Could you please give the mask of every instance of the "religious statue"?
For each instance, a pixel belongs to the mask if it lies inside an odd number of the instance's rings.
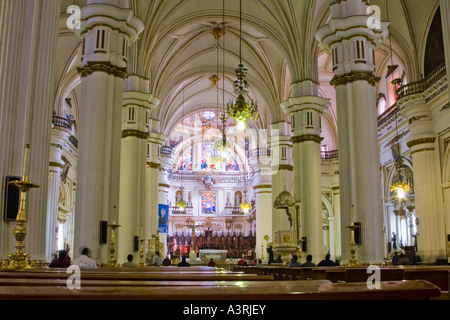
[[[391,233],[394,235],[392,236],[391,240],[393,243],[393,249],[397,249],[397,237],[395,233],[396,232]]]

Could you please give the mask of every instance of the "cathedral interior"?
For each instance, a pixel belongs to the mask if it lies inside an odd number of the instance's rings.
[[[199,254],[203,250],[226,251],[227,259],[266,259],[269,246],[286,259],[300,251],[320,262],[326,254],[346,265],[354,259],[364,263],[388,264],[396,251],[406,254],[410,264],[448,264],[450,256],[450,120],[448,80],[450,57],[450,3],[445,0],[375,0],[371,1],[349,0],[182,0],[2,0],[0,6],[0,175],[2,179],[0,197],[0,259],[7,259],[17,240],[13,232],[20,205],[18,190],[9,182],[24,180],[37,184],[27,192],[27,234],[23,244],[33,259],[50,262],[56,251],[69,248],[75,258],[82,247],[89,247],[96,262],[106,264],[110,255],[109,244],[115,232],[116,258],[122,263],[130,253],[138,256],[142,239],[146,256],[151,258],[158,249],[163,256]]]

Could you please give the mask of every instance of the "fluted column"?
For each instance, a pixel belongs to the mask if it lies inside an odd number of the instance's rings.
[[[342,254],[342,250],[341,241],[342,237],[341,230],[340,226],[341,226],[340,202],[340,190],[339,186],[334,186],[333,188],[332,186],[333,195],[333,199],[334,225],[333,229],[334,237],[334,259],[338,258],[340,259]]]
[[[288,191],[292,194],[294,189],[293,172],[292,145],[290,129],[286,122],[281,122],[271,125],[270,147],[272,158],[272,193],[275,200],[281,192]],[[275,209],[272,205],[272,224],[273,232],[280,230],[290,230],[290,224],[287,216],[284,210]]]
[[[143,29],[143,23],[133,15],[133,11],[128,8],[128,1],[99,1],[88,1],[88,5],[82,8],[81,14],[82,20],[81,29],[78,33],[82,39],[82,65],[79,69],[82,78],[79,129],[79,142],[77,170],[77,185],[75,223],[74,253],[76,257],[81,246],[91,247],[93,259],[106,262],[108,258],[107,246],[99,246],[99,221],[114,221],[115,206],[120,213],[119,197],[120,177],[120,168],[124,79],[126,78],[127,54],[130,43],[134,42]]]
[[[343,262],[347,262],[350,257],[350,231],[346,227],[352,222],[361,222],[361,230],[362,243],[357,250],[357,261],[362,262],[383,262],[383,221],[378,134],[376,106],[376,84],[378,80],[375,76],[375,51],[380,47],[383,40],[388,34],[387,23],[382,22],[379,30],[368,28],[368,1],[354,0],[333,1],[331,5],[331,19],[329,23],[318,30],[316,37],[321,48],[332,55],[333,68],[335,76],[331,83],[336,89],[338,125],[341,202],[341,222]]]
[[[150,116],[152,110],[159,102],[149,92],[149,81],[145,79],[135,76],[131,76],[126,80],[123,104],[123,124],[121,152],[120,189],[120,208],[119,223],[121,226],[118,231],[118,257],[119,261],[126,261],[126,256],[134,251],[134,236],[145,236],[140,234],[141,230],[140,226],[146,226],[146,199],[148,195],[146,187],[147,185],[146,173],[147,163],[147,139],[149,138]]]
[[[409,122],[410,135],[407,140],[407,145],[411,150],[411,154],[413,165],[416,215],[419,220],[417,241],[418,245],[418,253],[424,262],[433,263],[438,259],[446,259],[446,243],[444,217],[442,202],[440,192],[441,176],[438,164],[438,156],[436,135],[434,134],[431,121],[432,115],[423,97],[416,95],[399,101],[399,107]]]
[[[307,238],[307,252],[304,254],[310,254],[315,258],[322,257],[323,253],[322,206],[321,159],[321,143],[323,139],[321,136],[321,118],[323,114],[329,106],[329,100],[316,96],[298,95],[281,104],[284,112],[292,118],[292,141],[294,145],[293,153],[294,165],[294,194],[295,200],[301,202],[302,206],[302,214],[301,218],[302,232],[302,236]],[[292,85],[298,88],[293,92],[299,92],[313,94],[316,90],[308,90],[308,87],[313,88],[317,86],[307,81],[306,82]]]
[[[272,224],[273,205],[272,188],[272,183],[271,164],[266,161],[267,159],[260,160],[259,152],[265,156],[267,156],[266,149],[260,149],[253,153],[249,160],[250,165],[254,173],[253,187],[255,195],[256,222],[256,252],[257,258],[261,258],[261,247],[264,243],[264,256],[267,257],[265,235],[269,236],[269,242],[274,242],[274,232]],[[247,202],[250,202],[250,194],[247,194]]]
[[[68,140],[70,133],[67,128],[60,127],[55,126],[52,130],[49,157],[49,176],[47,200],[47,212],[46,235],[46,244],[47,252],[46,257],[47,261],[51,261],[52,255],[57,249],[57,243],[56,241],[57,235],[56,231],[58,226],[59,202],[60,198],[60,190],[61,174],[65,166],[65,162],[62,157],[63,153],[63,144]]]
[[[0,38],[0,101],[0,128],[3,139],[1,148],[0,169],[2,178],[8,175],[20,175],[22,152],[26,144],[31,144],[29,179],[41,187],[29,193],[27,209],[27,236],[25,240],[26,251],[31,254],[31,259],[36,260],[46,259],[46,244],[45,240],[46,228],[47,195],[48,177],[48,148],[50,140],[51,117],[54,101],[55,54],[60,12],[60,0],[20,0],[18,1],[2,1],[0,5],[0,21],[1,25]],[[11,232],[10,225],[1,221],[0,225],[4,235],[1,247],[0,254],[4,255],[8,253],[10,245],[8,236]],[[3,208],[3,195],[1,196]]]
[[[167,200],[169,187],[168,172],[172,167],[171,154],[161,153],[161,147],[165,144],[166,138],[164,135],[157,133],[151,133],[149,139],[148,139],[149,153],[147,161],[147,175],[148,197],[148,220],[146,234],[150,237],[158,231],[158,210],[159,204],[167,204]]]

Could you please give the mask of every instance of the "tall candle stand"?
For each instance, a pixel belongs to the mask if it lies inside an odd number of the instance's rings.
[[[13,233],[16,240],[16,246],[15,244],[16,252],[14,253],[10,253],[8,258],[2,265],[2,269],[15,270],[23,270],[32,269],[33,267],[32,261],[30,259],[30,254],[24,252],[25,245],[24,244],[24,240],[27,234],[26,224],[27,220],[26,211],[27,198],[27,194],[29,190],[34,188],[38,188],[40,187],[36,184],[29,182],[27,175],[23,175],[22,181],[13,181],[8,184],[15,185],[19,189],[21,193],[20,202],[20,207],[16,218],[17,226],[13,228]]]
[[[112,230],[109,248],[110,256],[110,258],[107,265],[109,266],[107,267],[117,267],[120,265],[117,263],[117,259],[115,259],[115,253],[116,249],[115,247],[116,243],[115,238],[115,230],[122,226],[118,225],[115,221],[111,224],[107,226]]]
[[[145,239],[141,236],[139,240],[140,243],[139,256],[140,259],[139,260],[138,267],[145,267],[144,250],[144,243],[146,239]]]
[[[302,244],[303,240],[301,238],[297,241],[298,245],[298,261],[301,262],[302,260],[302,253],[303,255],[302,248]]]
[[[351,238],[350,249],[351,257],[349,261],[350,266],[359,266],[359,264],[357,261],[356,256],[356,252],[355,233],[355,229],[359,228],[359,226],[357,226],[352,222],[350,226],[346,226],[351,230]]]

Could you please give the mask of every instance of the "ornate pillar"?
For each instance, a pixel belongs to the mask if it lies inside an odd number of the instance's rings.
[[[410,135],[407,140],[407,146],[410,147],[413,166],[414,178],[414,185],[416,216],[419,220],[417,241],[418,245],[418,253],[421,257],[423,262],[430,263],[434,263],[438,259],[446,259],[446,243],[443,208],[439,193],[441,192],[439,187],[441,183],[440,172],[438,165],[438,156],[436,136],[433,131],[431,120],[432,116],[431,112],[427,106],[424,98],[419,95],[413,95],[399,101],[398,106],[409,122]]]
[[[261,258],[261,248],[264,243],[264,256],[266,259],[267,255],[266,248],[267,250],[265,235],[269,236],[269,243],[274,241],[274,232],[272,224],[272,210],[273,206],[272,191],[272,178],[270,164],[265,161],[260,162],[260,152],[266,155],[266,149],[257,149],[252,155],[249,162],[255,174],[254,173],[253,187],[255,195],[256,223],[256,255],[258,259]],[[250,194],[247,194],[247,201],[250,202]]]
[[[323,256],[322,215],[321,154],[321,119],[322,115],[327,109],[329,105],[329,100],[322,98],[317,95],[317,85],[309,81],[305,82],[294,84],[294,97],[283,103],[282,107],[285,113],[291,117],[292,121],[292,133],[294,168],[294,196],[296,201],[301,202],[302,208],[302,215],[301,219],[302,231],[302,236],[306,237],[307,245],[307,250],[304,254],[311,254],[315,259]]]
[[[333,236],[334,242],[334,259],[341,259],[342,253],[342,248],[341,244],[342,240],[341,230],[340,225],[341,227],[340,200],[340,190],[339,186],[334,186],[333,188],[332,186],[333,196],[333,206],[334,218],[333,225],[334,225],[333,229],[334,237]]]
[[[285,122],[279,122],[281,123],[272,124],[271,126],[270,147],[272,159],[272,193],[275,199],[281,192],[286,191],[293,193],[294,184],[293,177],[292,143],[289,125]],[[272,226],[273,232],[280,230],[290,230],[290,224],[287,216],[284,210],[275,209],[272,205]]]
[[[3,138],[0,153],[0,173],[3,178],[9,175],[19,175],[22,157],[21,153],[27,143],[31,145],[29,180],[39,185],[39,189],[33,190],[28,197],[27,224],[28,233],[25,242],[26,251],[30,254],[32,260],[43,260],[46,256],[46,244],[44,240],[46,233],[47,191],[48,185],[48,163],[50,138],[51,118],[54,102],[54,87],[56,46],[60,13],[60,1],[44,0],[31,1],[20,0],[18,1],[2,1],[0,5],[0,54],[1,58],[0,65],[0,132]],[[2,221],[0,225],[3,236],[0,255],[7,255],[12,226]],[[1,202],[2,208],[4,201],[2,191]]]
[[[145,236],[140,234],[140,225],[146,226],[146,199],[148,195],[146,187],[147,183],[146,177],[148,140],[149,136],[150,116],[152,109],[158,105],[159,101],[150,94],[150,85],[148,80],[135,76],[130,76],[125,83],[125,90],[123,100],[123,117],[120,178],[120,206],[119,223],[121,226],[118,230],[118,261],[126,261],[127,255],[134,252],[134,236]]]
[[[357,261],[362,262],[383,262],[383,219],[381,186],[376,98],[376,84],[378,80],[375,76],[375,52],[380,46],[387,33],[387,23],[381,23],[381,30],[368,29],[368,1],[354,0],[345,1],[331,1],[331,19],[329,23],[318,30],[316,37],[321,48],[332,55],[333,68],[335,76],[331,83],[336,89],[339,143],[340,184],[341,192],[341,226],[344,262],[350,260],[350,231],[347,227],[352,222],[361,222],[361,230],[362,243],[357,251]]]
[[[158,231],[158,210],[159,204],[167,204],[168,196],[168,192],[170,187],[170,183],[167,175],[172,167],[171,148],[161,150],[166,141],[166,137],[162,134],[156,133],[151,133],[148,140],[149,152],[147,163],[147,170],[148,202],[148,211],[146,229],[146,234],[149,238]]]
[[[46,246],[47,250],[46,257],[47,261],[51,261],[52,256],[57,250],[57,241],[56,243],[57,233],[59,208],[61,175],[66,165],[66,163],[62,157],[63,153],[63,145],[68,139],[70,135],[69,129],[63,126],[55,126],[52,130],[49,157],[49,176],[47,202]]]
[[[122,119],[124,80],[126,78],[127,56],[129,44],[134,42],[144,27],[143,23],[133,15],[133,11],[129,7],[128,1],[115,2],[109,1],[91,0],[81,11],[82,22],[79,35],[82,39],[82,65],[79,69],[82,80],[81,91],[82,95],[79,125],[79,141],[77,175],[78,181],[76,199],[74,252],[75,258],[80,248],[84,246],[91,248],[93,258],[98,261],[106,262],[108,258],[107,246],[99,246],[99,224],[101,220],[111,222],[118,219],[113,215],[120,210],[119,200],[121,144],[122,134]]]

